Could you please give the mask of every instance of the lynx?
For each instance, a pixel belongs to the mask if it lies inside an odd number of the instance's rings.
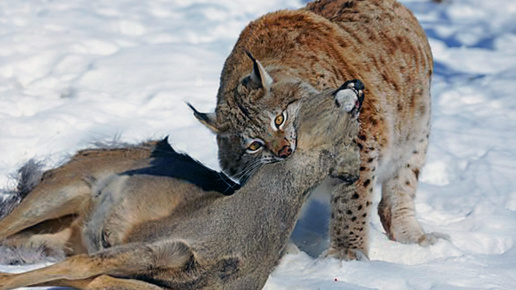
[[[301,206],[314,186],[328,179],[349,191],[354,191],[354,182],[359,176],[359,150],[356,140],[359,125],[357,116],[363,101],[363,84],[359,80],[346,82],[340,89],[327,89],[320,93],[316,92],[297,102],[289,117],[297,133],[297,149],[285,161],[264,165],[242,187],[229,197],[213,190],[204,190],[201,182],[191,183],[197,179],[218,182],[213,176],[204,177],[196,172],[212,173],[187,156],[176,153],[165,143],[157,144],[149,159],[138,160],[138,166],[119,174],[109,174],[99,179],[88,178],[92,188],[81,222],[82,237],[87,253],[75,255],[48,267],[20,274],[0,274],[0,289],[10,289],[26,286],[61,286],[94,289],[260,289],[265,283],[270,272],[277,261],[295,225]],[[69,171],[53,171],[65,180],[72,181],[77,179],[74,173],[88,171],[76,165],[68,166]],[[41,207],[40,201],[56,197],[53,192],[39,191],[30,202],[35,210]],[[122,161],[116,169],[101,159],[86,158],[90,165],[119,171]],[[68,195],[57,195],[64,205],[84,198],[80,195],[76,200],[73,191]],[[164,155],[172,162],[164,172],[159,157]],[[57,217],[50,208],[45,208],[49,218]],[[13,213],[19,218],[25,219],[24,213]],[[193,174],[185,181],[184,171]],[[33,190],[20,206],[30,199]],[[2,234],[7,226],[2,223]],[[150,151],[142,150],[144,156]],[[130,162],[130,158],[121,160]],[[61,185],[60,190],[67,191]]]
[[[299,146],[291,118],[296,101],[337,85],[347,79],[360,79],[365,83],[367,96],[360,119],[362,124],[359,135],[360,159],[360,177],[356,184],[356,192],[349,193],[339,186],[332,188],[330,232],[331,240],[327,255],[345,259],[368,258],[368,220],[371,210],[373,189],[376,183],[382,185],[382,198],[377,210],[389,239],[405,243],[417,243],[423,246],[431,245],[444,235],[437,233],[425,233],[415,217],[414,201],[419,176],[425,160],[430,131],[430,86],[433,64],[430,47],[424,32],[416,19],[406,7],[394,0],[317,0],[298,10],[270,13],[250,23],[243,31],[225,63],[221,76],[215,113],[202,113],[194,109],[195,116],[217,135],[220,164],[224,172],[244,184],[262,165],[287,159]]]

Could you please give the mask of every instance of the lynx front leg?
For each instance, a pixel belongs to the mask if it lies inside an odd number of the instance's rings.
[[[164,271],[179,272],[193,259],[193,252],[187,244],[181,241],[162,241],[149,244],[139,243],[114,247],[90,256],[83,254],[74,256],[48,267],[20,274],[0,274],[0,289],[12,289],[20,287],[38,285],[45,283],[50,286],[52,281],[71,280],[83,280],[102,275],[110,275],[127,277],[151,275],[151,271]]]
[[[368,260],[368,221],[375,178],[374,172],[377,164],[376,151],[371,151],[365,157],[361,154],[361,162],[359,180],[352,185],[340,184],[333,189],[331,207],[332,211],[330,223],[330,247],[326,253],[326,255],[346,260]]]
[[[402,243],[417,243],[424,247],[436,243],[439,238],[449,239],[447,235],[439,233],[425,233],[415,216],[415,207],[414,202],[418,181],[420,171],[424,163],[428,141],[428,137],[422,137],[416,146],[409,159],[409,161],[401,166],[393,177],[383,183],[382,188],[382,198],[378,208],[378,212],[383,226],[389,238]]]
[[[374,176],[374,169],[377,163],[376,155],[376,151],[367,151],[367,155],[358,152],[365,146],[354,142],[354,146],[356,146],[354,162],[349,162],[350,158],[347,158],[347,172],[353,172],[352,176],[356,176],[349,182],[344,182],[336,185],[332,190],[330,230],[330,246],[326,255],[346,260],[368,260],[368,219],[372,189],[375,181]],[[369,166],[365,167],[364,162]]]

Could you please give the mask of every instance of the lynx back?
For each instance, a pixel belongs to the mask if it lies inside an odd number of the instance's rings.
[[[327,254],[345,259],[367,258],[368,249],[367,225],[371,210],[373,189],[376,183],[382,184],[382,198],[378,211],[384,228],[389,238],[404,243],[418,243],[424,246],[432,244],[442,235],[435,233],[425,233],[415,217],[414,200],[420,172],[424,164],[430,129],[430,83],[433,67],[432,55],[425,33],[411,12],[396,0],[317,0],[298,10],[289,11],[285,10],[268,14],[252,22],[244,29],[227,60],[222,73],[215,112],[211,113],[194,112],[198,119],[217,134],[220,165],[226,173],[240,180],[242,184],[263,164],[284,160],[297,149],[296,135],[302,134],[291,125],[290,117],[297,101],[328,88],[336,88],[343,80],[357,78],[365,83],[367,96],[360,119],[362,124],[359,136],[361,152],[360,178],[356,184],[356,191],[349,194],[336,187],[332,189],[332,216],[330,224],[331,243]]]

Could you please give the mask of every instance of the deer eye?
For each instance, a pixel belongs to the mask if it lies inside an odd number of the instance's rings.
[[[274,121],[275,126],[278,128],[284,123],[286,119],[286,116],[285,112],[282,112],[280,115],[276,116],[276,117]]]
[[[247,146],[247,152],[250,153],[255,153],[263,147],[263,141],[255,139]]]

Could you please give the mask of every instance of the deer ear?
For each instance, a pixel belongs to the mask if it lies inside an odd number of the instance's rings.
[[[204,125],[214,133],[217,134],[220,132],[217,122],[215,113],[202,113],[198,111],[189,103],[187,103],[187,104],[193,112],[195,117]]]
[[[252,54],[248,51],[246,49],[246,53],[253,62],[253,70],[250,76],[250,80],[255,88],[262,88],[266,90],[269,90],[273,82],[273,81],[272,77],[268,74],[260,62],[254,58]]]
[[[356,114],[358,114],[363,104],[364,98],[364,91],[365,87],[363,83],[359,80],[351,80],[345,82],[341,87],[334,92],[335,100],[337,105],[347,111]]]

